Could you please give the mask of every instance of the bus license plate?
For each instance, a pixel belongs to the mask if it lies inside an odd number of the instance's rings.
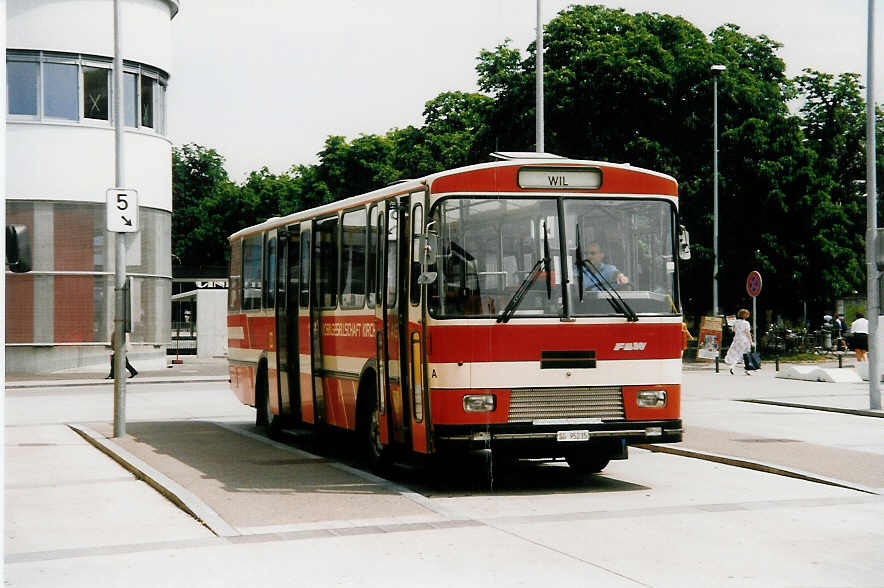
[[[561,442],[574,441],[588,441],[590,437],[588,430],[569,430],[565,431],[557,431],[557,441]]]

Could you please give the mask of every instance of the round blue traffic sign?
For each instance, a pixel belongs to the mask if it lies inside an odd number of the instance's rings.
[[[746,288],[747,292],[750,296],[755,297],[759,295],[762,288],[762,279],[760,273],[756,271],[752,271],[747,278],[746,284]]]

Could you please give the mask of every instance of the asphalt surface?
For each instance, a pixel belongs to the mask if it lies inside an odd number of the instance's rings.
[[[104,546],[111,553],[201,545],[221,536],[236,542],[332,537],[379,532],[474,528],[475,521],[448,514],[433,495],[452,494],[452,488],[422,487],[405,467],[392,477],[380,478],[354,467],[346,455],[320,454],[296,435],[282,444],[267,440],[253,427],[254,410],[229,402],[225,359],[187,360],[164,371],[143,372],[126,382],[132,403],[148,390],[169,391],[158,407],[154,396],[121,438],[112,438],[112,418],[95,419],[95,411],[82,408],[84,398],[110,399],[113,386],[100,372],[72,371],[45,376],[8,375],[6,382],[6,508],[5,564],[52,561],[93,555]],[[750,376],[716,373],[712,364],[690,364],[685,367],[682,412],[686,428],[684,443],[647,448],[859,491],[859,501],[877,499],[884,491],[884,412],[869,410],[868,384],[815,382],[779,379],[772,363]],[[543,491],[570,492],[574,481],[565,468],[548,470]],[[495,481],[503,491],[532,492],[518,468]],[[594,481],[597,492],[619,488],[616,482],[601,477]],[[646,453],[638,448],[626,466]],[[456,488],[454,492],[469,495],[474,488]],[[186,384],[187,396],[177,393]]]

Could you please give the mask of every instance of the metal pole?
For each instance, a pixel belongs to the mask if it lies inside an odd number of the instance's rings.
[[[752,299],[752,338],[754,345],[752,346],[758,349],[757,315],[757,296],[753,296]]]
[[[881,370],[878,362],[879,352],[878,346],[879,306],[879,276],[876,261],[877,209],[875,109],[874,80],[874,0],[868,0],[867,43],[867,103],[866,148],[867,223],[866,246],[867,276],[867,312],[869,331],[868,362],[870,409],[881,410],[880,380]]]
[[[125,436],[125,399],[126,395],[125,318],[124,293],[126,266],[125,233],[110,233],[114,235],[115,247],[115,267],[114,278],[115,306],[114,329],[114,428],[113,437]],[[114,62],[113,66],[114,84],[115,164],[115,187],[125,187],[123,152],[123,66],[121,53],[120,24],[121,17],[120,0],[114,0]]]
[[[543,34],[541,8],[541,0],[537,0],[537,26],[536,33],[537,37],[536,46],[536,152],[541,153],[545,151],[544,140],[544,106],[543,59],[544,48],[543,43]]]
[[[713,82],[714,86],[713,99],[713,125],[714,129],[713,148],[713,173],[714,177],[713,188],[713,298],[713,316],[719,316],[718,276],[719,271],[718,214],[718,107],[717,103],[718,83],[718,72],[713,65]]]

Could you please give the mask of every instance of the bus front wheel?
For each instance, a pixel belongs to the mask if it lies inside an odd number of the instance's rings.
[[[570,468],[577,472],[586,474],[591,473],[598,473],[605,469],[609,463],[610,459],[606,454],[601,454],[588,452],[574,454],[567,456],[566,460]]]

